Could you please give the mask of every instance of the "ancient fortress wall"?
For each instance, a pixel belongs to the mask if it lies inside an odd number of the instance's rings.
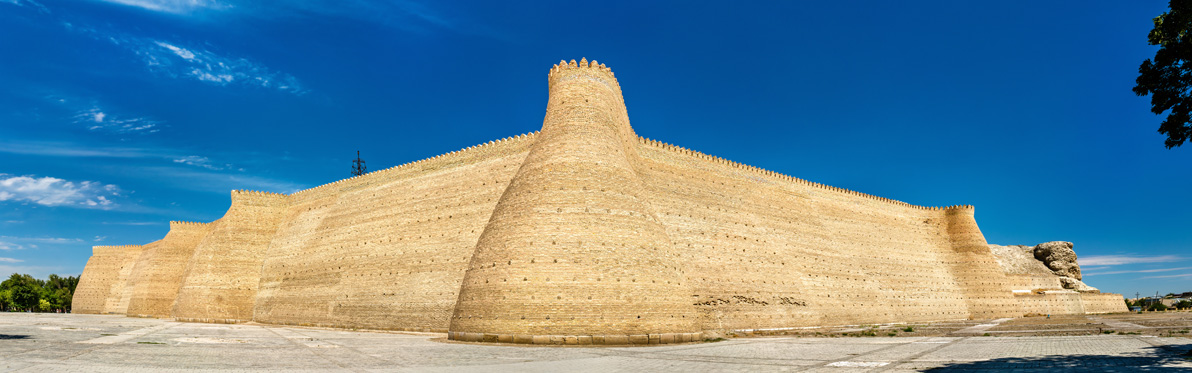
[[[128,281],[131,297],[126,314],[131,316],[154,317],[168,317],[182,282],[184,272],[198,245],[207,234],[209,224],[189,222],[171,221],[169,233],[162,239],[146,245]]]
[[[988,245],[975,220],[973,206],[923,207],[806,181],[637,136],[630,125],[619,84],[608,67],[584,60],[557,64],[548,75],[549,96],[542,131],[496,141],[286,195],[235,190],[226,216],[210,224],[173,225],[166,239],[141,247],[95,247],[73,301],[76,312],[115,312],[203,321],[268,323],[380,329],[444,331],[455,340],[554,344],[651,344],[693,341],[706,331],[789,328],[802,326],[997,318],[1034,313],[1096,313],[1125,311],[1120,295],[1060,289],[1084,284],[1074,279],[1056,280],[1057,274],[1022,252]]]
[[[93,255],[89,258],[72,299],[72,312],[79,313],[90,313],[94,314],[105,313],[105,307],[115,288],[123,289],[125,285],[120,279],[121,269],[127,266],[131,267],[135,262],[127,260],[126,255],[127,251],[124,246],[93,246]]]
[[[254,320],[270,323],[385,329],[445,331],[475,244],[501,195],[523,161],[534,138],[532,134],[501,140],[423,161],[372,173],[295,194],[263,264]]]
[[[288,196],[283,194],[249,191],[231,191],[231,207],[223,217],[210,224],[210,231],[197,246],[184,271],[182,282],[172,309],[173,317],[183,320],[214,322],[251,321],[256,294],[260,279],[261,267],[269,244],[281,221],[288,203]]]
[[[1018,313],[1010,291],[995,263],[973,218],[973,207],[925,208],[814,183],[755,168],[643,138],[640,151],[645,161],[643,174],[651,192],[650,199],[674,243],[679,247],[704,329],[760,329],[815,325],[1001,317]]]
[[[115,273],[103,305],[102,313],[119,314],[123,314],[126,312],[131,296],[128,285],[128,281],[143,250],[144,245],[122,245],[117,247],[119,252],[119,267],[115,268]]]

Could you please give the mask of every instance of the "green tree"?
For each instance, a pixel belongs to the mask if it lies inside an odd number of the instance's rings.
[[[1169,111],[1167,118],[1161,123],[1158,132],[1167,135],[1165,145],[1168,149],[1182,145],[1192,134],[1192,79],[1192,40],[1189,33],[1192,28],[1192,1],[1170,0],[1169,11],[1154,18],[1154,27],[1148,35],[1148,44],[1160,46],[1153,60],[1147,59],[1139,66],[1139,74],[1133,92],[1140,96],[1151,95],[1152,113],[1159,114]]]
[[[1192,308],[1192,301],[1187,300],[1183,300],[1175,304],[1175,308],[1180,309],[1188,309]]]
[[[1167,306],[1159,302],[1156,302],[1152,304],[1148,307],[1149,312],[1150,311],[1164,311],[1169,310]]]
[[[30,276],[13,273],[10,278],[0,283],[0,288],[10,292],[10,301],[13,309],[20,310],[32,310],[36,308],[39,302],[39,296],[40,284]]]

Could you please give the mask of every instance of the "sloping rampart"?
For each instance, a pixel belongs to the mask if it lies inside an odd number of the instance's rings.
[[[169,233],[162,239],[146,245],[129,280],[131,297],[126,314],[131,316],[152,317],[170,317],[172,306],[177,296],[187,264],[193,256],[196,248],[208,232],[209,224],[191,222],[171,221]]]
[[[418,162],[376,172],[295,194],[262,266],[261,284],[254,311],[256,322],[381,329],[446,331],[467,263],[495,204],[525,157],[534,134],[504,139]]]
[[[260,270],[269,244],[273,239],[289,201],[289,195],[251,191],[231,191],[232,204],[227,213],[220,219],[210,223],[209,232],[198,245],[187,265],[172,311],[174,317],[183,320],[214,322],[252,321],[253,307],[260,278]]]

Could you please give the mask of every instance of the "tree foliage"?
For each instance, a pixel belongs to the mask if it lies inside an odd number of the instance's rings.
[[[1160,46],[1154,58],[1145,60],[1139,67],[1139,74],[1133,91],[1140,96],[1151,95],[1152,113],[1161,114],[1169,111],[1167,118],[1162,122],[1158,131],[1168,136],[1164,144],[1168,148],[1180,146],[1192,136],[1192,96],[1189,91],[1192,86],[1192,44],[1189,32],[1192,28],[1192,1],[1182,0],[1170,0],[1169,11],[1154,18],[1154,27],[1148,35],[1148,44]]]
[[[14,273],[7,279],[0,283],[0,311],[11,311],[69,312],[74,291],[80,279],[74,276],[62,277],[52,274],[45,280],[36,279],[27,274],[18,274]]]

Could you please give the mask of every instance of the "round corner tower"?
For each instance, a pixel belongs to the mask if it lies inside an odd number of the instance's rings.
[[[549,74],[549,96],[544,124],[529,154],[500,199],[476,247],[464,279],[448,333],[453,340],[559,344],[635,344],[684,342],[699,338],[695,309],[690,299],[692,293],[676,260],[672,243],[645,197],[645,187],[635,170],[637,137],[630,126],[620,88],[610,68],[584,60],[554,65]]]

